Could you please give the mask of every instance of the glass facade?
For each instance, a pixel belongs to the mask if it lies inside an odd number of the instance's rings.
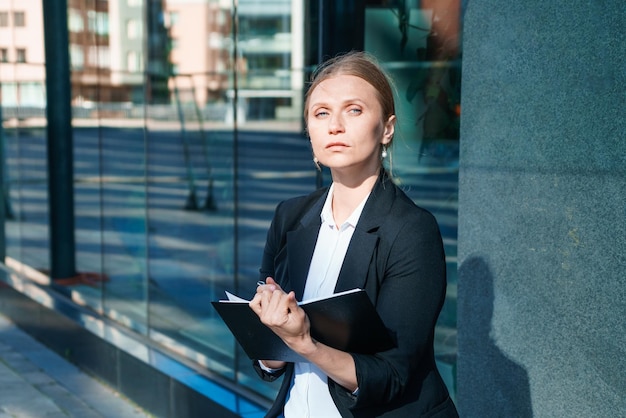
[[[75,236],[75,277],[53,278],[53,284],[82,304],[258,394],[272,398],[278,386],[261,382],[209,302],[223,297],[225,289],[246,297],[253,293],[265,237],[276,204],[283,199],[310,192],[329,181],[329,173],[316,171],[302,123],[302,101],[307,75],[329,49],[323,33],[328,11],[318,2],[291,0],[188,1],[184,0],[68,0],[68,18],[71,64],[75,229],[63,232]],[[460,108],[460,3],[456,1],[380,1],[356,2],[362,31],[354,34],[356,45],[377,57],[396,82],[399,124],[392,154],[392,172],[412,199],[435,214],[443,232],[448,264],[448,297],[437,328],[436,351],[440,368],[453,394],[456,357],[456,257],[458,146],[458,124]],[[7,266],[19,271],[47,273],[51,270],[49,208],[55,197],[48,193],[47,153],[43,18],[40,2],[0,2],[0,72],[3,131],[4,252]]]

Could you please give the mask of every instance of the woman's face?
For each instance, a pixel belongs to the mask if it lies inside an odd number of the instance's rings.
[[[380,145],[390,143],[394,130],[395,115],[384,120],[376,89],[362,78],[349,75],[338,75],[323,81],[315,87],[309,98],[308,121],[308,130],[314,154],[321,163],[335,172],[349,170],[354,173],[377,174],[380,164]]]

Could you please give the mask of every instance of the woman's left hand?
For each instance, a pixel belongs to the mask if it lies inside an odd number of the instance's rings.
[[[273,279],[268,277],[265,285],[258,286],[256,294],[250,303],[250,307],[259,317],[262,323],[269,327],[275,333],[291,348],[297,352],[302,352],[311,342],[309,321],[305,312],[298,306],[294,292],[285,293]]]

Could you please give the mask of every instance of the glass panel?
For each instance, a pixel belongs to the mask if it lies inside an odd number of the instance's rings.
[[[243,115],[233,113],[233,80],[232,76],[234,44],[231,3],[206,1],[202,2],[163,2],[161,10],[153,10],[148,14],[155,18],[147,23],[151,33],[148,67],[150,75],[148,86],[147,130],[149,253],[149,285],[151,337],[184,353],[189,357],[231,379],[235,378],[234,340],[209,303],[235,287],[236,264],[235,255],[235,149],[237,145],[235,131],[237,119]]]
[[[46,272],[50,269],[49,250],[47,167],[47,151],[45,110],[45,67],[43,63],[43,46],[41,40],[43,36],[41,5],[5,3],[0,14],[0,38],[2,45],[0,49],[0,102],[2,106],[2,127],[0,137],[2,150],[0,162],[3,175],[4,211],[5,219],[0,220],[4,229],[5,246],[2,250],[6,256],[5,262],[11,267],[24,272],[30,271],[29,278],[37,277],[37,271]]]
[[[457,230],[460,94],[461,67],[460,38],[460,4],[458,0],[436,1],[432,0],[412,1],[399,0],[394,2],[369,2],[365,15],[365,49],[373,54],[383,63],[396,85],[396,111],[398,118],[392,153],[392,172],[408,194],[417,204],[431,211],[437,218],[443,235],[446,254],[448,277],[447,298],[436,328],[435,350],[440,370],[454,398],[456,353]]]
[[[166,88],[166,94],[158,95],[156,89],[147,114],[149,254],[151,337],[180,350],[209,368],[271,397],[278,387],[265,384],[255,376],[246,355],[238,349],[230,333],[209,302],[224,297],[225,289],[251,297],[256,280],[266,233],[276,203],[284,198],[314,190],[315,176],[308,143],[301,134],[302,60],[302,35],[296,54],[292,54],[292,7],[298,8],[301,21],[303,4],[282,0],[269,5],[261,1],[239,1],[238,15],[234,16],[230,3],[212,1],[188,3],[164,2],[162,13],[166,33],[152,38],[155,54],[149,65],[152,81]],[[238,21],[241,29],[235,34],[233,21]],[[266,52],[258,47],[259,41],[269,48]],[[150,26],[153,34],[159,33],[153,22]],[[157,55],[161,51],[169,51],[166,57]],[[206,28],[200,36],[196,28]]]
[[[4,151],[6,156],[4,170],[5,183],[4,187],[8,197],[5,207],[6,219],[7,256],[17,261],[44,271],[49,270],[49,263],[47,247],[48,237],[48,205],[45,157],[46,144],[45,130],[41,127],[25,127],[19,120],[10,118],[4,125]],[[9,115],[15,110],[19,116],[19,108],[4,107],[2,116]]]
[[[46,161],[47,146],[45,127],[45,97],[44,66],[40,64],[14,63],[0,63],[0,70],[2,106],[2,130],[1,135],[3,151],[2,166],[4,181],[2,187],[5,194],[5,244],[6,264],[21,271],[27,266],[46,273],[50,267],[49,252],[47,166]]]
[[[305,51],[317,48],[316,39],[306,39],[305,1],[301,0],[208,0],[191,2],[134,0],[125,2],[90,2],[86,8],[71,0],[69,10],[75,157],[76,256],[78,272],[94,273],[92,286],[81,284],[71,288],[90,306],[244,386],[272,399],[278,386],[261,382],[210,304],[229,290],[248,298],[253,294],[267,229],[277,202],[313,191],[322,181],[311,160],[310,144],[303,133],[302,115]],[[452,388],[456,351],[456,252],[459,94],[460,88],[459,1],[400,1],[368,1],[365,16],[365,49],[376,55],[396,81],[399,122],[393,153],[393,172],[416,202],[432,211],[439,220],[445,240],[449,277],[448,298],[437,328],[437,359]],[[5,156],[5,188],[10,197],[7,203],[7,255],[43,271],[49,270],[46,171],[45,106],[43,48],[36,42],[17,45],[26,49],[23,58],[40,64],[17,63],[14,47],[0,49],[0,64]],[[28,9],[24,21],[42,32],[41,21]]]
[[[110,57],[110,63],[99,62],[103,68],[110,69],[107,82],[100,89],[102,100],[97,114],[99,139],[98,152],[100,160],[102,235],[102,266],[108,280],[103,289],[103,307],[107,315],[142,333],[147,333],[148,319],[148,300],[147,289],[148,275],[147,260],[148,256],[146,211],[147,203],[146,178],[146,146],[144,86],[146,80],[141,65],[130,68],[126,56],[131,53],[142,57],[145,48],[143,36],[128,37],[124,23],[129,20],[143,20],[144,11],[141,5],[132,6],[119,2],[108,2],[108,18],[100,10],[97,16],[99,39],[108,41],[106,48],[100,45],[98,55]]]
[[[312,192],[316,184],[316,172],[312,162],[309,142],[303,133],[302,118],[302,108],[304,85],[303,67],[304,61],[304,2],[299,0],[277,0],[269,2],[262,0],[239,1],[239,42],[237,46],[239,64],[238,97],[246,116],[238,122],[238,177],[237,248],[239,272],[239,294],[245,297],[253,297],[267,231],[276,205],[284,199]],[[241,384],[250,387],[272,399],[277,388],[261,381],[253,370],[247,357],[241,352],[238,380]]]
[[[133,329],[146,333],[147,309],[146,178],[143,88],[144,80],[142,69],[137,66],[129,71],[127,54],[143,55],[142,39],[128,39],[124,24],[128,20],[143,19],[142,7],[126,7],[120,2],[93,2],[90,10],[70,8],[70,15],[76,21],[88,22],[82,26],[75,23],[74,33],[70,33],[73,68],[72,100],[74,117],[76,239],[77,271],[88,274],[91,284],[78,284],[72,288],[86,304]],[[114,22],[115,33],[109,33],[109,21]]]

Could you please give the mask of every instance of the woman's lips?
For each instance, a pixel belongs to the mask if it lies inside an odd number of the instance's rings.
[[[339,147],[347,147],[347,144],[338,142],[333,142],[335,143],[331,143],[326,146],[327,149]]]

